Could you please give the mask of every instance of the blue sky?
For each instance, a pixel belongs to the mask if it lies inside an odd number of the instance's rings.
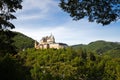
[[[48,36],[52,33],[55,36],[56,42],[61,42],[69,44],[67,45],[82,44],[87,44],[93,41],[99,40],[103,40],[116,42],[120,42],[120,36],[119,38],[120,30],[120,20],[111,24],[106,26],[102,26],[101,24],[92,23],[88,22],[88,20],[87,19],[83,19],[78,21],[73,21],[71,17],[67,13],[62,11],[60,7],[58,6],[59,2],[59,0],[24,0],[22,4],[23,5],[23,9],[18,11],[15,14],[17,18],[17,20],[14,20],[12,21],[13,23],[16,27],[14,30],[22,33],[38,41],[44,36]]]

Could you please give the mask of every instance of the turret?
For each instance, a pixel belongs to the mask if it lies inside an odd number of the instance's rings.
[[[47,42],[50,43],[55,43],[55,39],[53,35],[52,34],[48,37]]]
[[[35,39],[34,48],[37,48],[37,41]]]

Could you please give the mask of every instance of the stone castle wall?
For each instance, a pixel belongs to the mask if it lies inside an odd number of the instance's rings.
[[[67,44],[61,43],[56,43],[55,40],[54,36],[52,35],[44,37],[43,37],[37,45],[37,42],[35,42],[35,48],[38,49],[42,49],[55,48],[55,49],[66,48],[67,46]]]

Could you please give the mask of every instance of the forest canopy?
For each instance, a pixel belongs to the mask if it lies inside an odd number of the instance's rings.
[[[13,13],[17,13],[15,12],[19,9],[22,9],[22,5],[21,4],[22,0],[0,0],[0,30],[12,29],[16,27],[10,22],[11,20],[16,19],[16,15],[15,17]]]

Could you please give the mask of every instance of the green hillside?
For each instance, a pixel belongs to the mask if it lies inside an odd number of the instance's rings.
[[[95,42],[91,42],[91,43],[89,43],[88,45],[82,45],[81,43],[80,45],[74,45],[74,46],[72,46],[73,47],[73,49],[78,50],[79,48],[86,49],[87,51],[93,52],[98,54],[108,54],[112,56],[114,55],[115,58],[115,55],[116,55],[117,58],[117,55],[120,55],[120,44],[118,42],[107,42],[107,41],[102,41],[103,40],[95,41]],[[115,54],[115,55],[114,55]]]
[[[116,48],[110,50],[105,53],[105,55],[108,55],[114,58],[120,58],[120,47]]]
[[[96,42],[92,42],[86,46],[86,50],[87,49],[91,51],[96,52],[99,54],[101,54],[107,52],[107,51],[115,48],[120,47],[120,44],[114,42],[100,41],[94,41]]]
[[[31,38],[23,34],[18,32],[14,32],[15,34],[14,39],[13,37],[14,42],[13,45],[15,45],[17,50],[17,51],[22,50],[28,48],[33,48],[34,46],[34,40]]]
[[[81,44],[76,45],[70,46],[74,49],[77,50],[81,48],[83,48],[87,45]]]

